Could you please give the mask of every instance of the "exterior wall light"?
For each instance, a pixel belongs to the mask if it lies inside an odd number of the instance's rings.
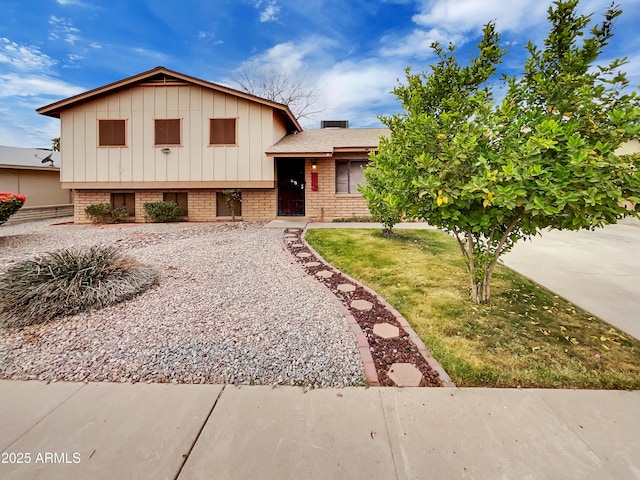
[[[313,160],[311,163],[311,166],[312,170],[317,170],[317,161]]]

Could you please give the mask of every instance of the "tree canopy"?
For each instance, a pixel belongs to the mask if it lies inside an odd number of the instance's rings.
[[[639,212],[638,202],[633,212],[622,206],[622,201],[640,202],[640,154],[620,155],[615,151],[627,141],[640,135],[640,103],[637,92],[629,90],[626,75],[620,71],[627,59],[616,59],[602,67],[595,64],[613,34],[614,20],[623,12],[613,5],[585,37],[592,15],[577,14],[578,0],[555,1],[548,11],[550,30],[542,47],[529,43],[523,75],[504,79],[506,93],[501,101],[496,101],[497,68],[506,52],[500,46],[500,38],[492,22],[486,25],[476,54],[465,67],[457,61],[455,46],[432,45],[438,60],[427,73],[414,73],[407,67],[406,82],[392,91],[401,100],[404,112],[380,119],[391,131],[390,138],[382,138],[378,152],[372,155],[370,167],[364,171],[369,184],[362,191],[374,216],[392,226],[400,217],[421,219],[452,234],[457,239],[469,270],[472,300],[486,304],[490,298],[490,279],[499,256],[519,241],[547,228],[572,229],[595,228]]]

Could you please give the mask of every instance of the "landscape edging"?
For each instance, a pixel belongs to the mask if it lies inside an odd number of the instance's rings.
[[[425,360],[433,370],[437,371],[443,387],[457,387],[440,363],[434,358],[432,354],[404,317],[381,296],[375,291],[358,281],[354,279],[328,262],[306,241],[306,234],[308,230],[306,226],[302,231],[300,238],[308,249],[319,259],[353,283],[361,287],[375,297],[380,303],[384,305],[400,324]],[[323,286],[342,307],[346,313],[343,313],[347,319],[347,315],[353,318],[351,314],[339,299],[330,289],[320,282],[316,282]],[[356,322],[356,326],[367,345],[366,349],[373,366],[373,362],[366,337]],[[293,254],[285,247],[293,259]],[[354,333],[358,339],[358,335],[354,327]],[[363,356],[363,363],[366,361]],[[360,348],[361,353],[364,348]],[[360,346],[360,340],[357,344]]]

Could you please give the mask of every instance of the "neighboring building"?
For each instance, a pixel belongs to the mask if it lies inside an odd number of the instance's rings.
[[[368,214],[364,201],[354,186],[362,180],[362,171],[368,152],[377,148],[379,138],[387,129],[363,129],[331,128],[303,131],[287,106],[160,67],[37,109],[38,113],[61,119],[61,179],[63,187],[74,189],[75,221],[81,223],[88,221],[83,211],[87,205],[104,202],[126,207],[135,221],[144,222],[143,202],[173,199],[186,208],[188,221],[229,220],[229,214],[222,190],[239,189],[242,196],[240,217],[244,220],[269,220],[279,217],[301,217],[313,220]]]
[[[60,153],[47,149],[24,148],[5,146],[0,146],[0,191],[22,194],[26,196],[26,201],[23,207],[8,221],[14,223],[22,221],[53,218],[72,214],[72,194],[70,188],[61,188],[60,177]]]

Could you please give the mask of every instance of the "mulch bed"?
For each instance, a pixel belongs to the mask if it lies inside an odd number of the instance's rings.
[[[393,363],[409,363],[415,366],[424,376],[420,386],[438,387],[442,385],[438,372],[432,368],[397,320],[394,314],[388,310],[378,297],[358,284],[349,279],[332,266],[324,262],[322,258],[317,257],[302,238],[302,229],[285,229],[285,244],[296,260],[304,269],[318,281],[326,285],[354,317],[367,339],[378,377],[380,386],[395,386],[394,382],[386,375]],[[388,323],[401,329],[399,338],[385,339],[373,333],[374,326],[380,323]],[[352,301],[359,299],[366,300],[374,305],[370,311],[361,311],[350,307]],[[337,287],[342,284],[351,284],[357,288],[352,292],[339,291]],[[329,270],[333,272],[332,276],[328,278],[317,277],[316,273],[323,270]],[[295,255],[302,252],[310,253],[309,256],[301,258]],[[307,266],[312,262],[320,262],[319,266]]]

